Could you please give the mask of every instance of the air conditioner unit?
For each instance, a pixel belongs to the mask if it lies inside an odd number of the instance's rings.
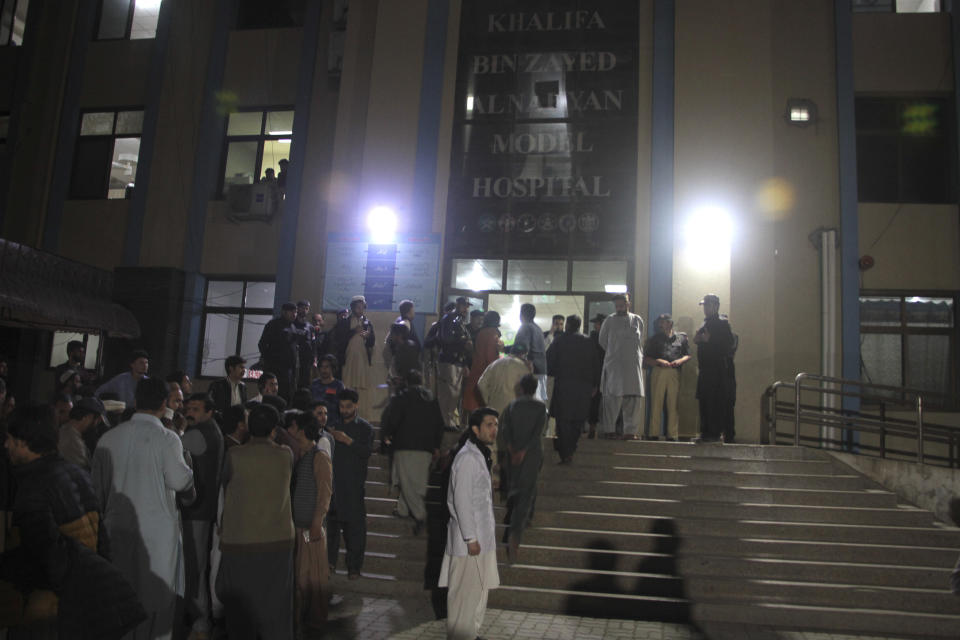
[[[239,222],[244,221],[270,221],[275,215],[279,198],[279,192],[276,186],[268,183],[260,183],[251,185],[230,185],[227,194],[227,200],[230,210],[229,219]]]

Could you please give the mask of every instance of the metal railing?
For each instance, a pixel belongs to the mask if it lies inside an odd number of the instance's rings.
[[[954,468],[960,465],[960,427],[929,422],[923,414],[930,406],[957,407],[956,397],[918,389],[875,384],[802,372],[792,382],[776,381],[763,394],[762,411],[770,443],[835,449],[892,459],[911,460],[919,463]],[[857,398],[859,408],[855,410],[842,408],[844,398]],[[819,427],[815,435],[803,434],[802,425]],[[912,443],[912,448],[902,448],[898,443]],[[870,440],[853,436],[874,435]],[[783,430],[778,429],[781,423],[791,425]],[[818,395],[816,405],[808,401]]]

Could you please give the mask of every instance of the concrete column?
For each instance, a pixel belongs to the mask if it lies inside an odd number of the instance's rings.
[[[853,17],[850,0],[835,0],[837,104],[838,160],[840,195],[840,246],[842,378],[860,379],[859,272],[859,246],[856,147],[852,25]],[[859,409],[859,399],[846,396],[843,400],[843,409],[853,411]]]

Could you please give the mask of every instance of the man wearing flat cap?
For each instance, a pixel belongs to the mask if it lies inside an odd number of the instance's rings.
[[[279,395],[289,402],[293,389],[296,361],[296,337],[293,325],[297,310],[296,305],[291,302],[287,302],[282,305],[280,316],[272,319],[265,325],[258,345],[260,352],[264,371],[269,371],[276,374],[279,387]]]
[[[699,369],[697,385],[697,397],[699,402],[701,442],[718,442],[722,436],[725,443],[733,443],[735,439],[734,418],[734,408],[736,397],[734,358],[738,342],[725,315],[719,315],[720,300],[715,294],[706,294],[699,304],[703,307],[704,323],[695,334],[694,342],[698,347],[697,354]]]

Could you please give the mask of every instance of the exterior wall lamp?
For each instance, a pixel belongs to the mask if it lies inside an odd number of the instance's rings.
[[[808,99],[798,98],[789,98],[787,101],[785,117],[788,124],[800,127],[806,127],[817,122],[818,118],[817,106],[814,102]]]

